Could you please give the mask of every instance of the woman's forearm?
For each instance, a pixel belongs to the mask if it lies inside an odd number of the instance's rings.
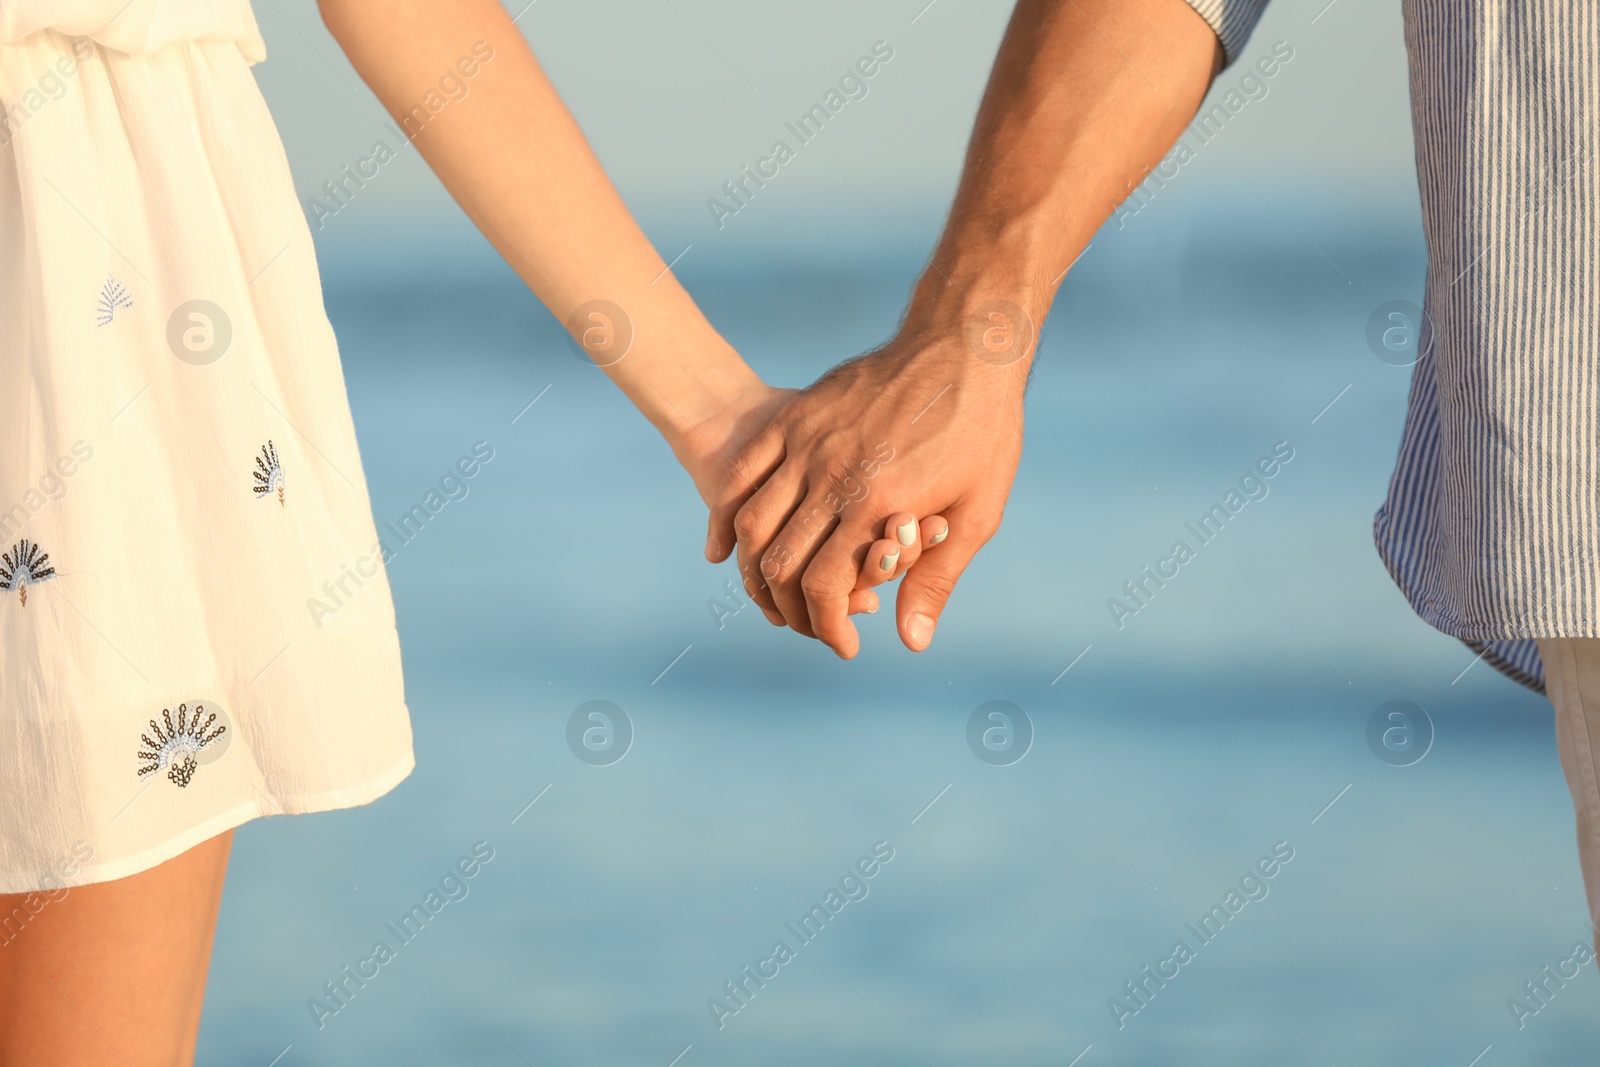
[[[616,359],[616,348],[595,348],[594,359],[671,442],[759,382],[747,365],[707,322],[634,221],[575,122],[499,0],[319,0],[323,19],[356,68],[460,205],[542,301],[572,331],[604,345],[607,331],[626,324],[586,315],[577,323],[573,314],[596,300],[623,310],[633,337],[625,358]],[[432,93],[440,100],[442,77],[466,83],[469,91],[420,123],[406,119]],[[465,57],[474,74],[467,80],[458,65]]]

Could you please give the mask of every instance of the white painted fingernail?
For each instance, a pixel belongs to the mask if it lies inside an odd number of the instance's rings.
[[[896,568],[900,554],[897,549],[894,553],[885,554],[881,559],[880,564],[880,569],[885,572],[891,572]]]
[[[917,528],[916,520],[912,519],[896,528],[897,539],[902,546],[909,546],[913,544],[916,538]]]
[[[947,538],[949,531],[949,527],[947,526],[943,530],[929,539],[930,546],[939,544]]]

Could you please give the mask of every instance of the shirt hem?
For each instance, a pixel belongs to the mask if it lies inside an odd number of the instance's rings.
[[[1513,659],[1508,653],[1515,651],[1504,647],[1507,643],[1530,643],[1553,636],[1590,636],[1526,632],[1531,627],[1517,624],[1467,624],[1422,597],[1402,570],[1385,537],[1385,512],[1381,508],[1374,519],[1374,541],[1379,556],[1392,580],[1416,615],[1431,627],[1462,642],[1495,670],[1516,683],[1543,695],[1547,693],[1537,646],[1533,648],[1529,657],[1525,648],[1520,659]],[[1539,669],[1528,670],[1529,665]]]

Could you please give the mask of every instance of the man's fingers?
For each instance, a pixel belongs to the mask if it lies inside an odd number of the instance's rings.
[[[804,472],[797,464],[784,464],[771,474],[735,513],[732,525],[737,544],[737,560],[743,589],[775,624],[782,625],[772,617],[779,610],[768,586],[772,576],[763,572],[762,559],[770,552],[774,537],[784,528],[795,508],[805,496]]]
[[[768,592],[790,627],[807,636],[817,636],[811,624],[801,580],[813,558],[834,530],[837,516],[828,504],[828,494],[812,491],[795,509],[759,561],[759,573],[765,579]],[[854,571],[844,591],[846,595],[854,585]]]
[[[928,551],[901,581],[896,604],[897,628],[905,645],[914,651],[923,652],[930,643],[942,612],[961,575],[987,539],[976,535],[970,527],[963,533],[964,522],[956,515],[948,525],[949,535],[936,549]]]
[[[708,535],[705,552],[708,561],[716,563],[726,559],[736,546],[737,536],[735,517],[749,499],[781,465],[785,457],[784,439],[780,431],[770,430],[758,435],[731,459],[731,473],[720,498],[712,504],[708,519]]]
[[[859,636],[854,625],[848,619],[848,609],[854,590],[863,555],[859,539],[847,525],[842,525],[815,554],[806,568],[800,583],[809,622],[814,634],[844,659],[853,658],[859,650]]]
[[[849,614],[875,613],[881,608],[880,600],[876,592],[869,590],[858,590],[851,591],[849,598]],[[770,622],[777,626],[786,626],[786,621],[780,612],[761,609]]]

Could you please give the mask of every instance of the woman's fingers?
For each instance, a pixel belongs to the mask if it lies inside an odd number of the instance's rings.
[[[885,538],[874,542],[869,546],[856,582],[856,590],[868,590],[897,576],[902,547],[897,541],[891,538]]]
[[[888,517],[882,525],[882,538],[869,546],[855,586],[858,589],[870,588],[900,576],[915,563],[922,549],[923,539],[917,518],[909,512],[899,512]]]
[[[886,520],[884,537],[870,545],[857,579],[856,590],[870,589],[884,582],[905,575],[927,550],[943,542],[949,535],[950,525],[942,515],[931,516],[918,522],[910,513],[899,513]],[[914,544],[909,546],[902,541],[909,536]]]
[[[849,596],[849,614],[874,613],[879,610],[880,603],[878,595],[873,590],[852,590]]]
[[[889,516],[884,522],[883,535],[885,540],[891,541],[898,551],[892,554],[893,565],[886,572],[880,560],[879,573],[893,577],[904,573],[915,564],[922,550],[922,537],[917,516],[908,512],[898,512]]]

